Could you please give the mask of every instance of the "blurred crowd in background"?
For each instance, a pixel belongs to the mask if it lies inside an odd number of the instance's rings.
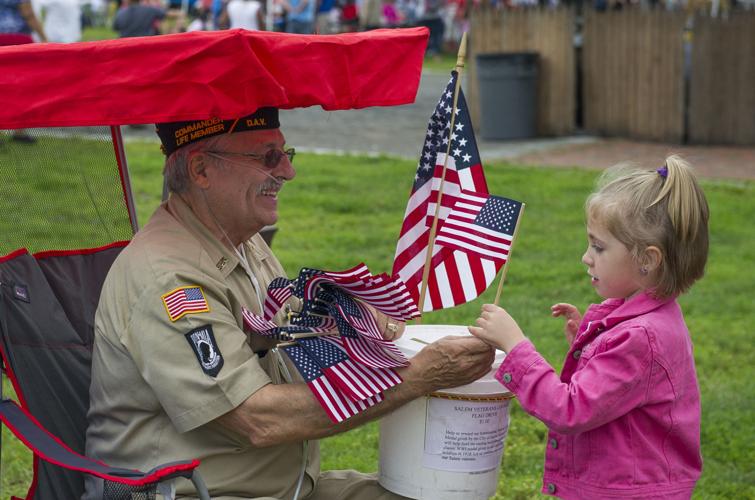
[[[307,34],[313,33],[328,34],[396,27],[427,26],[431,32],[427,54],[436,54],[444,51],[455,52],[462,33],[468,29],[470,13],[473,8],[483,3],[495,7],[556,6],[560,3],[586,5],[599,10],[619,9],[631,5],[646,5],[670,8],[688,8],[695,5],[729,8],[736,4],[755,6],[755,0],[0,0],[0,11],[12,3],[21,4],[30,1],[37,18],[43,26],[48,42],[72,42],[81,40],[83,26],[112,28],[119,37],[143,36],[186,31],[230,29],[267,30]]]
[[[265,30],[305,34],[329,34],[397,27],[425,26],[432,30],[428,53],[439,53],[447,47],[457,46],[463,32],[467,29],[470,3],[476,3],[480,0],[114,0],[30,0],[38,21],[43,25],[48,42],[74,42],[82,39],[82,28],[90,26],[112,28],[119,37],[145,36],[186,31],[230,29]]]

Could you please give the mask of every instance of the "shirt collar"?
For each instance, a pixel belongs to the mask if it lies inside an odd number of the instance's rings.
[[[191,209],[180,196],[173,194],[169,198],[166,204],[167,210],[177,218],[182,224],[200,243],[217,269],[222,273],[224,277],[229,275],[235,267],[239,265],[239,260],[234,251],[224,244],[199,220]]]

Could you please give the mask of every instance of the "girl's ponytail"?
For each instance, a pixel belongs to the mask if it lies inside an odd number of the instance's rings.
[[[707,203],[691,169],[687,163],[677,155],[672,155],[667,158],[663,167],[658,169],[658,181],[662,183],[662,187],[655,199],[650,205],[651,207],[666,199],[667,213],[678,239],[681,244],[687,244],[696,240],[700,230],[707,230],[707,221],[709,216]]]

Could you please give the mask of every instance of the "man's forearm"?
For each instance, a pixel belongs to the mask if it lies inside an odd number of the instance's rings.
[[[425,384],[412,379],[408,368],[397,370],[405,377],[405,381],[384,392],[384,400],[338,424],[331,421],[305,384],[301,383],[276,385],[270,384],[262,388],[245,401],[242,405],[230,413],[219,418],[221,423],[247,436],[252,444],[259,447],[271,446],[289,442],[323,438],[346,431],[383,416],[430,391]]]
[[[447,337],[427,346],[413,358],[408,366],[396,370],[403,379],[402,383],[384,392],[384,401],[338,424],[333,424],[305,384],[268,385],[257,391],[238,407],[218,419],[220,423],[249,438],[252,444],[259,447],[325,437],[345,431],[382,416],[418,397],[441,388],[454,387],[472,382],[489,371],[494,358],[494,351],[483,342],[472,337]]]

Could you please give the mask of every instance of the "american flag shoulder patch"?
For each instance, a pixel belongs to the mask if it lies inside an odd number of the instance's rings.
[[[165,294],[161,297],[169,318],[173,323],[185,315],[205,312],[209,312],[210,308],[201,287],[196,285],[190,285],[177,288]]]

